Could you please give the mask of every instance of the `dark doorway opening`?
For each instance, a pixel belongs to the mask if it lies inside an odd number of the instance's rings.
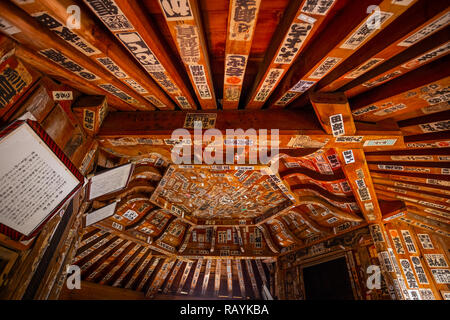
[[[303,268],[303,272],[306,300],[354,300],[354,298],[348,271],[346,261],[344,257],[329,261],[312,266]]]

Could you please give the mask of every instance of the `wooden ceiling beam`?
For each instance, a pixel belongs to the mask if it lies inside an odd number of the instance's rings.
[[[133,268],[130,272],[129,275],[124,278],[124,286],[122,287],[129,289],[135,287],[135,283],[136,279],[140,276],[144,269],[150,262],[152,258],[153,258],[151,254],[151,250],[148,250],[141,258],[137,264]]]
[[[450,162],[450,157],[448,157],[448,148],[439,148],[435,149],[423,148],[424,149],[410,150],[411,149],[405,150],[381,151],[382,152],[367,152],[366,157],[367,161],[387,161],[396,162],[400,161],[407,162]]]
[[[80,4],[73,0],[60,0],[56,1],[48,0],[40,0],[32,2],[14,2],[20,7],[42,24],[48,28],[76,49],[104,68],[119,80],[142,96],[159,109],[173,110],[175,105],[158,86],[149,75],[142,71],[142,69],[132,60],[127,52],[110,33],[105,31],[97,26],[95,20],[85,6],[80,6]],[[74,5],[78,6],[82,17],[79,21],[79,28],[67,28],[66,22],[71,18],[67,8]]]
[[[177,262],[172,270],[171,274],[162,292],[165,294],[167,294],[171,288],[172,285],[181,267],[184,262],[183,260],[177,260]]]
[[[330,227],[326,227],[319,224],[315,221],[310,218],[308,214],[297,208],[293,208],[294,212],[300,216],[300,219],[304,221],[305,225],[306,225],[311,229],[316,232],[321,232],[325,234],[325,235],[329,235],[333,233],[333,229]]]
[[[260,292],[259,292],[255,277],[254,272],[251,261],[247,259],[245,261],[247,269],[247,271],[249,275],[251,283],[251,285],[254,295],[257,300],[261,299]]]
[[[448,197],[450,196],[450,190],[441,189],[437,187],[431,187],[426,185],[422,185],[413,183],[406,183],[393,180],[389,179],[388,175],[378,174],[380,173],[375,173],[373,180],[374,183],[380,185],[385,185],[398,187],[406,189],[421,191],[441,195]]]
[[[311,92],[310,90],[309,96],[311,103],[313,106],[317,117],[326,133],[334,136],[351,135],[355,135],[356,131],[356,127],[351,113],[349,104],[345,94],[340,92],[334,93]]]
[[[424,165],[420,164],[416,165],[406,162],[392,163],[383,163],[380,162],[376,163],[368,163],[369,170],[373,171],[392,172],[396,172],[400,171],[409,172],[413,173],[414,172],[436,174],[445,174],[450,171],[450,164],[446,163],[432,163],[433,166],[427,166],[426,163]]]
[[[410,225],[418,227],[425,230],[430,231],[446,238],[450,238],[450,234],[448,226],[443,226],[442,223],[436,222],[436,221],[422,216],[412,212],[408,212],[406,217],[401,217],[398,219],[409,224]]]
[[[422,208],[424,207],[419,205],[413,204],[407,204],[408,214],[404,217],[420,216],[428,221],[435,226],[442,230],[445,230],[450,235],[450,216],[448,213],[444,215],[442,211],[436,210],[431,210],[428,208]]]
[[[122,257],[122,253],[129,247],[131,248],[134,244],[130,241],[125,240],[121,243],[111,250],[107,252],[103,251],[101,259],[96,263],[99,263],[95,269],[89,274],[87,274],[86,280],[94,282],[100,282],[110,269],[114,267],[115,264],[120,262],[121,259],[117,259],[118,257]],[[103,261],[100,264],[99,261]]]
[[[158,1],[171,35],[185,68],[200,105],[202,109],[217,109],[216,97],[208,54],[207,44],[205,38],[198,1],[196,0],[186,1],[185,15],[176,16],[172,7],[173,2],[166,1],[164,2]]]
[[[420,174],[412,174],[408,173],[398,174],[392,174],[380,173],[372,170],[371,175],[372,177],[381,178],[398,181],[400,182],[411,183],[409,182],[421,184],[427,186],[431,186],[435,188],[441,188],[446,191],[450,190],[450,184],[448,180],[447,180],[445,176],[438,175]]]
[[[420,0],[414,3],[401,15],[369,41],[348,59],[337,67],[319,82],[316,87],[316,90],[326,92],[332,92],[337,90],[354,79],[382,63],[384,64],[391,63],[391,60],[399,60],[400,54],[404,52],[414,43],[416,43],[433,33],[445,27],[445,22],[450,11],[444,2]],[[432,45],[423,47],[419,54],[422,54],[435,47]],[[436,42],[440,45],[444,42],[446,37],[442,37]],[[409,70],[405,68],[402,73]],[[403,61],[404,62],[408,61],[408,57]],[[417,37],[418,34],[423,37]],[[412,40],[415,36],[417,39]],[[414,58],[414,55],[409,57]]]
[[[217,259],[216,262],[215,272],[214,289],[214,295],[216,298],[219,294],[221,278],[222,266],[222,261],[221,259]]]
[[[450,102],[447,101],[445,102],[423,107],[419,109],[413,110],[407,113],[392,117],[392,120],[400,122],[405,120],[412,119],[418,117],[432,114],[445,111],[450,110]]]
[[[271,233],[270,232],[265,224],[260,224],[258,227],[258,228],[261,232],[265,240],[267,245],[273,253],[279,253],[280,251],[279,247],[276,245],[271,237]]]
[[[110,264],[104,268],[96,278],[95,282],[99,282],[101,284],[106,284],[109,279],[113,276],[115,272],[122,268],[122,266],[126,264],[130,258],[137,250],[140,246],[135,243],[130,242],[118,256],[110,262]],[[118,254],[117,252],[113,255],[115,256]]]
[[[450,130],[450,110],[437,113],[399,122],[400,129],[406,136],[417,135],[426,133],[430,133],[446,131]]]
[[[384,83],[414,70],[433,61],[439,59],[448,54],[450,44],[447,36],[450,31],[450,27],[447,27],[394,57],[381,64],[376,64],[374,68],[344,85],[339,90],[345,93],[347,97],[352,98]],[[373,62],[375,58],[370,60],[366,63],[369,65]],[[365,64],[357,69],[364,68]]]
[[[184,81],[185,80],[170,57],[167,53],[167,47],[160,38],[148,16],[137,1],[119,0],[110,0],[107,5],[93,0],[83,0],[92,11],[117,38],[147,72],[173,100],[181,109],[197,109],[196,103]]]
[[[246,103],[245,108],[250,109],[261,108],[295,60],[315,35],[324,21],[329,17],[336,13],[335,6],[342,6],[343,1],[328,1],[324,4],[317,2],[314,4],[310,1],[304,0],[302,1],[290,1],[278,26],[264,57],[263,61],[260,65],[253,85],[246,97]]]
[[[59,37],[55,37],[54,33],[44,27],[34,19],[30,19],[29,15],[21,9],[6,1],[0,2],[0,15],[6,20],[18,28],[19,32],[8,35],[18,42],[37,52],[58,65],[72,72],[75,76],[89,81],[100,88],[117,96],[136,109],[145,110],[154,110],[153,105],[114,77],[97,64],[93,62],[85,55],[80,55],[78,51]]]
[[[232,277],[233,279],[232,266],[231,259],[226,259],[226,277],[227,281],[228,297],[231,298],[232,298],[233,294],[233,284]],[[247,259],[246,261],[248,261]]]
[[[148,281],[155,271],[159,263],[161,258],[155,257],[152,262],[151,260],[146,267],[146,270],[141,271],[143,272],[137,280],[139,281],[136,289],[137,291],[141,291],[143,290],[145,285]],[[163,261],[167,259],[162,257]]]
[[[315,85],[322,78],[352,55],[355,51],[385,28],[396,19],[412,5],[415,1],[408,3],[408,5],[397,5],[388,0],[376,1],[370,1],[362,0],[357,2],[353,2],[342,10],[327,24],[325,29],[321,32],[320,37],[313,41],[308,47],[307,51],[302,55],[302,59],[297,60],[292,66],[281,81],[275,91],[267,101],[267,105],[272,108],[279,108],[284,107],[292,102],[298,97]],[[368,15],[367,10],[369,6],[378,6],[380,13],[380,28],[374,28],[374,14]],[[325,42],[321,39],[328,39]]]
[[[355,226],[353,226],[335,234],[331,234],[322,238],[312,241],[306,241],[305,245],[299,246],[293,246],[289,248],[290,249],[283,252],[278,255],[278,258],[290,253],[295,252],[301,249],[309,247],[339,236],[349,233],[355,230],[363,228],[368,226],[368,222],[363,222]]]
[[[77,265],[83,270],[84,265],[86,265],[85,269],[86,268],[88,267],[87,263],[94,258],[110,245],[112,245],[114,242],[119,240],[119,237],[109,234],[108,235],[108,236],[102,239],[95,244],[97,245],[90,247],[92,248],[88,248],[82,252],[78,253],[77,251],[77,254],[74,260],[74,264]]]
[[[212,265],[213,260],[212,259],[208,259],[206,263],[206,265],[204,275],[201,292],[201,295],[204,296],[208,287],[209,279],[210,281],[210,276]]]
[[[261,110],[256,112],[248,110],[213,111],[217,119],[214,127],[226,135],[226,130],[240,128],[244,130],[253,129],[267,129],[269,136],[273,129],[279,129],[279,149],[290,148],[336,147],[361,148],[370,151],[398,148],[404,148],[402,135],[395,122],[384,125],[380,122],[371,124],[357,122],[355,136],[335,137],[325,133],[313,114],[294,110]],[[186,112],[170,111],[127,113],[109,113],[103,123],[97,136],[103,144],[109,148],[114,148],[113,144],[109,146],[109,139],[119,139],[124,137],[133,138],[153,138],[162,145],[169,148],[174,145],[167,145],[163,140],[172,138],[173,131],[184,126],[185,120],[188,115]],[[192,138],[193,129],[187,129],[190,134]],[[257,142],[253,140],[253,146],[257,146]]]
[[[267,279],[262,263],[260,259],[257,259],[255,260],[260,277],[264,285],[267,285],[265,286],[269,287],[269,283],[268,283]]]
[[[245,300],[246,294],[245,285],[242,267],[242,262],[239,260],[234,260],[235,267],[237,271],[239,285],[241,293],[241,295]]]
[[[131,278],[132,274],[137,268],[138,262],[143,262],[145,258],[145,254],[148,252],[148,248],[141,246],[134,253],[119,270],[117,270],[115,274],[109,279],[107,284],[116,287],[122,287],[122,284],[127,282]]]
[[[163,284],[165,280],[170,272],[173,266],[176,261],[176,259],[166,259],[164,263],[161,267],[158,273],[149,287],[146,293],[146,297],[153,297],[153,295],[157,293],[159,289]]]
[[[445,70],[450,69],[450,58],[447,56],[421,67],[402,76],[385,83],[349,100],[353,115],[355,120],[376,122],[388,118],[406,113],[431,105],[437,104],[446,101],[445,95],[446,89],[450,83],[450,78]]]
[[[440,148],[450,148],[450,131],[443,131],[445,132],[439,131],[441,132],[436,132],[424,134],[417,135],[405,136],[404,139],[405,145],[407,149],[417,149]]]
[[[382,215],[381,210],[376,195],[370,172],[366,162],[366,158],[363,150],[359,149],[351,149],[347,150],[343,149],[336,149],[340,162],[342,165],[342,169],[352,190],[359,207],[367,222],[372,223],[381,221]]]
[[[203,263],[203,259],[198,259],[197,262],[195,270],[194,268],[194,273],[190,286],[189,294],[191,297],[194,293],[197,286],[197,284],[200,273]]]
[[[15,53],[17,57],[44,73],[49,75],[62,82],[78,90],[87,94],[100,95],[105,95],[108,100],[108,105],[118,110],[131,111],[136,110],[136,108],[107,91],[105,91],[91,82],[79,77],[48,59],[40,55],[20,44],[16,42],[15,49]]]
[[[258,16],[261,0],[229,0],[229,6],[226,43],[225,49],[224,74],[223,99],[222,104],[224,109],[237,109],[239,104],[243,82],[252,44],[253,37]]]
[[[432,209],[436,209],[443,212],[447,217],[450,217],[450,207],[446,201],[447,199],[442,197],[430,195],[430,194],[414,192],[414,191],[397,188],[394,188],[383,185],[375,185],[375,187],[377,194],[382,194],[386,196],[407,202],[413,204],[417,203],[425,207]]]
[[[118,238],[105,248],[101,251],[94,257],[81,267],[82,270],[81,275],[83,280],[87,279],[92,280],[94,276],[106,266],[106,264],[102,267],[103,262],[105,262],[109,257],[123,246],[124,246],[127,241],[122,239]]]
[[[181,294],[182,291],[185,283],[187,279],[190,272],[192,266],[194,262],[192,261],[188,262],[187,261],[185,268],[184,268],[182,276],[177,290],[177,294]]]
[[[283,234],[288,237],[287,238],[291,240],[296,244],[302,245],[304,243],[303,240],[294,235],[294,233],[293,233],[282,219],[281,219],[278,218],[273,220],[277,222],[281,232],[279,232]]]

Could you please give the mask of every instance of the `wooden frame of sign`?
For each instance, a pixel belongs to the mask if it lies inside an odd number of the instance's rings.
[[[20,240],[28,240],[34,237],[40,229],[75,193],[84,184],[84,177],[51,138],[37,122],[29,120],[20,120],[12,123],[0,132],[0,176],[0,232],[15,241]]]

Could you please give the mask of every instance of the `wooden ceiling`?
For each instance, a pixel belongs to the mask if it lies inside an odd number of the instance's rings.
[[[401,78],[400,92],[408,91],[409,84],[446,78],[444,68],[431,72],[432,68],[425,65],[442,57],[438,65],[447,65],[445,55],[448,49],[448,4],[444,1],[406,0],[392,1],[361,1],[355,2],[343,0],[325,1],[266,1],[262,0],[234,1],[103,1],[44,0],[31,3],[24,1],[2,1],[2,15],[6,33],[19,42],[18,53],[31,63],[80,88],[111,96],[110,102],[117,110],[188,109],[227,109],[301,107],[310,106],[307,91],[344,92],[353,99],[352,110],[371,103],[369,96],[383,97],[383,83]],[[69,69],[56,60],[54,51],[58,51],[96,76],[95,80],[67,74]],[[66,9],[73,4],[80,8],[80,27],[75,29],[64,29],[60,21],[68,21],[73,18]],[[421,76],[424,68],[431,71],[429,77]],[[190,69],[201,73],[193,79]],[[369,12],[380,12],[379,19]],[[224,77],[231,77],[231,82],[224,83]],[[360,95],[369,89],[371,95]],[[42,56],[54,60],[50,64]],[[225,65],[226,54],[231,60]],[[8,29],[12,24],[19,29]],[[232,73],[225,76],[225,70]]]

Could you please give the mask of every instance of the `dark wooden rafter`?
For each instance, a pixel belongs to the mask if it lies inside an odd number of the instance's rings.
[[[208,259],[206,262],[203,281],[201,291],[201,295],[205,295],[208,287],[209,280],[210,280],[212,265],[213,260],[212,259]]]
[[[155,257],[150,261],[142,272],[137,280],[137,286],[136,290],[138,291],[142,291],[145,285],[154,272],[160,262],[160,258]]]
[[[178,259],[170,274],[170,276],[163,290],[163,294],[167,294],[171,288],[178,273],[178,272],[184,262],[185,261],[179,260]]]
[[[377,194],[381,194],[387,197],[390,197],[401,200],[408,204],[419,203],[423,207],[427,207],[431,209],[436,209],[435,213],[442,212],[443,215],[449,217],[450,215],[450,206],[446,203],[446,199],[438,196],[434,196],[429,194],[423,194],[409,190],[406,190],[397,188],[393,188],[381,185],[375,185],[375,187]]]
[[[151,297],[156,293],[157,293],[159,289],[163,284],[166,278],[167,277],[176,261],[175,259],[167,259],[161,267],[158,273],[150,285],[146,293],[146,297]]]
[[[242,297],[246,297],[245,282],[243,274],[242,265],[242,264],[241,260],[234,260],[235,267],[237,271],[239,286],[241,294]]]
[[[450,147],[450,131],[445,131],[443,132],[436,132],[424,134],[408,136],[404,137],[405,145],[408,149],[414,149],[437,148],[446,148]]]
[[[136,250],[140,247],[134,243],[130,242],[120,253],[117,252],[113,255],[114,259],[101,271],[99,275],[94,278],[94,282],[98,282],[101,284],[105,284],[113,275],[116,271],[122,267]]]
[[[247,270],[251,283],[251,288],[252,286],[253,293],[256,299],[260,299],[261,298],[256,281],[252,264],[251,260],[245,259]]]
[[[194,262],[192,261],[188,262],[187,263],[183,271],[182,277],[180,280],[177,291],[177,294],[180,294],[182,291],[185,283],[187,279],[192,266],[193,266]]]
[[[197,260],[196,266],[194,270],[194,274],[190,285],[189,295],[193,295],[195,290],[197,286],[198,278],[199,278],[201,269],[203,264],[203,259],[198,259],[200,260]]]
[[[222,269],[222,261],[223,260],[219,259],[217,260],[216,261],[215,271],[214,288],[214,296],[218,296],[220,288],[221,277]]]
[[[131,277],[133,271],[137,269],[137,265],[145,255],[148,249],[142,246],[137,249],[129,259],[122,265],[120,269],[115,272],[112,277],[108,280],[107,284],[113,286],[118,287],[122,286],[125,281]]]
[[[102,254],[100,254],[94,257],[88,262],[89,266],[85,269],[82,268],[82,272],[81,274],[83,280],[88,279],[90,280],[97,275],[97,273],[104,268],[101,266],[105,266],[109,263],[106,260],[116,252],[116,251],[120,249],[128,242],[119,238],[113,242],[107,247],[102,250]],[[85,267],[86,265],[82,266]]]
[[[258,271],[263,284],[267,286],[265,287],[269,287],[269,284],[267,280],[266,273],[265,273],[263,265],[260,259],[256,259],[255,262],[257,266]]]
[[[227,287],[228,291],[227,292],[229,297],[231,298],[233,295],[233,283],[232,278],[233,280],[232,265],[232,260],[230,259],[226,259],[226,277]]]
[[[123,287],[126,288],[130,288],[135,287],[136,281],[136,280],[141,274],[145,267],[149,264],[152,259],[151,250],[148,250],[140,259],[138,263],[133,267],[128,276],[125,277],[123,283],[124,281]]]
[[[114,243],[116,241],[118,241],[119,237],[111,235],[108,235],[108,236],[104,238],[97,242],[97,244],[93,246],[93,247],[83,251],[78,254],[74,262],[74,263],[82,268],[85,264],[96,256],[106,248],[110,245]]]

